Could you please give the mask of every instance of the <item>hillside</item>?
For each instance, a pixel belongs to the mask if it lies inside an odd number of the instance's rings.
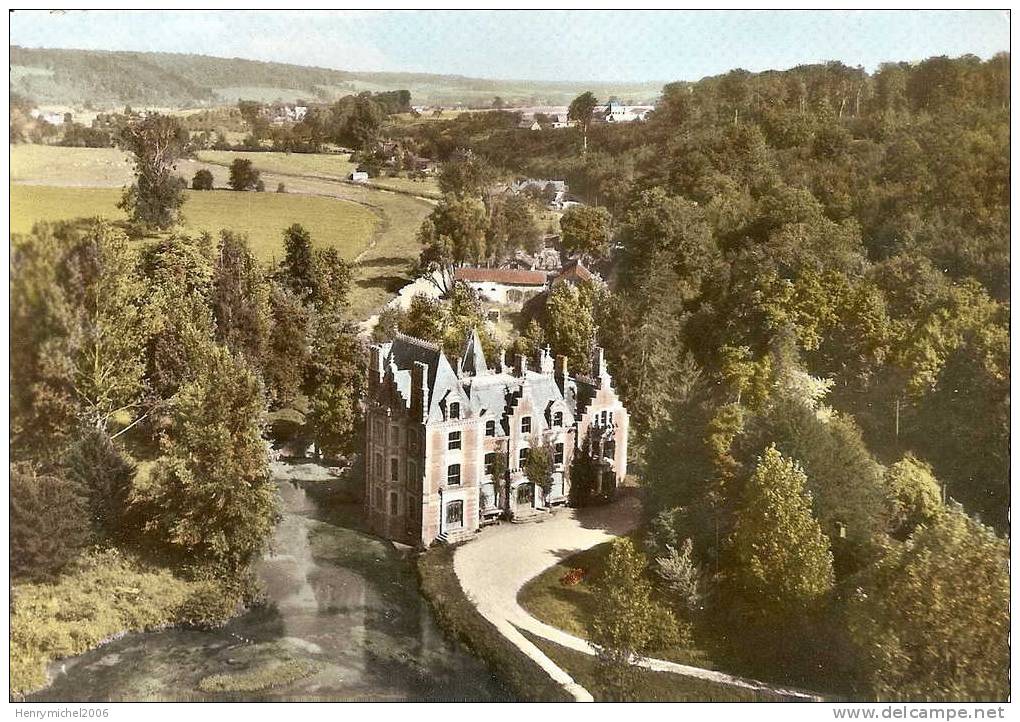
[[[653,82],[638,84],[551,82],[476,79],[461,76],[412,73],[356,72],[261,61],[183,54],[23,48],[10,46],[10,89],[40,104],[76,106],[88,102],[96,109],[124,106],[197,107],[249,99],[268,101],[304,98],[326,100],[365,90],[376,92],[399,89],[410,89],[415,103],[485,105],[498,95],[517,105],[559,105],[567,103],[581,90],[590,89],[600,97],[616,96],[627,102],[649,101],[657,97],[662,83]]]

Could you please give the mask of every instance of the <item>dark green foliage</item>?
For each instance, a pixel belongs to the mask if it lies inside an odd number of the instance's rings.
[[[212,190],[214,185],[214,179],[211,171],[204,169],[200,169],[194,174],[191,185],[192,190],[200,191],[205,190]]]
[[[178,160],[185,151],[188,140],[188,133],[174,117],[151,113],[145,118],[127,125],[121,129],[117,137],[118,146],[135,157],[135,183],[127,189],[119,205],[127,211],[133,221],[144,227],[162,230],[170,227],[178,221],[181,207],[186,199],[183,192],[187,182],[174,174]]]
[[[357,326],[351,322],[345,322],[338,318],[331,318],[319,323],[312,346],[311,359],[305,381],[305,391],[310,400],[307,419],[317,450],[331,459],[359,449],[363,422],[360,406],[366,383],[363,358],[366,352],[358,336]]]
[[[177,393],[162,457],[158,462],[147,485],[138,491],[140,509],[145,531],[152,545],[195,573],[209,567],[224,575],[238,575],[264,550],[277,520],[276,488],[269,475],[267,450],[262,435],[266,405],[261,382],[244,358],[212,343],[204,350],[203,363],[196,376]]]
[[[255,168],[251,160],[246,158],[236,158],[231,164],[229,170],[229,178],[228,183],[232,190],[237,191],[242,191],[257,190],[257,187],[260,182],[260,171]]]
[[[271,405],[278,407],[292,404],[300,391],[309,357],[310,316],[300,299],[291,292],[274,284],[270,298],[270,309],[272,324],[264,367],[264,378]]]
[[[90,532],[86,504],[78,492],[75,484],[60,476],[39,472],[29,464],[12,464],[10,468],[10,562],[12,576],[17,578],[41,580],[50,578],[59,572],[78,555],[88,542]]]
[[[610,223],[611,219],[607,210],[603,208],[590,206],[571,207],[564,213],[560,221],[564,248],[570,253],[579,255],[589,262],[605,259],[609,254]]]
[[[859,591],[850,600],[849,616],[853,638],[857,644],[864,676],[873,694],[882,699],[949,701],[988,701],[1009,699],[1009,543],[959,510],[950,506],[928,524],[918,527],[906,542],[890,544],[882,559],[861,578]]]
[[[95,538],[107,541],[122,541],[125,536],[128,505],[136,470],[134,463],[119,449],[105,432],[95,429],[82,432],[82,437],[71,448],[64,462],[66,476],[77,488],[78,492],[86,502],[90,527]]]
[[[212,287],[210,301],[215,322],[216,339],[234,351],[243,354],[254,367],[261,368],[268,343],[271,321],[269,304],[270,296],[270,286],[260,265],[248,247],[247,238],[224,230],[221,234],[218,250],[213,267]]]
[[[316,287],[315,268],[310,235],[300,224],[292,224],[284,233],[285,256],[280,265],[280,274],[281,280],[285,286],[300,299],[304,300],[315,292]]]

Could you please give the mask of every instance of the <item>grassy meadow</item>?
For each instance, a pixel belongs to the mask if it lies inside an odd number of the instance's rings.
[[[228,191],[188,192],[183,210],[185,231],[190,233],[207,232],[215,234],[224,228],[246,234],[257,257],[264,261],[279,259],[283,253],[282,232],[292,223],[301,223],[311,234],[315,244],[323,247],[334,246],[348,259],[352,259],[368,246],[382,221],[371,209],[353,202],[316,196],[269,193],[239,193]],[[116,207],[121,195],[120,189],[27,185],[11,185],[11,228],[13,232],[28,232],[36,222],[68,220],[81,217],[103,216],[113,220],[127,220],[124,212]]]
[[[212,165],[229,166],[235,158],[245,158],[251,160],[255,167],[264,174],[274,174],[343,181],[356,169],[357,165],[351,162],[349,155],[332,153],[306,154],[296,153],[224,151],[206,150],[196,153],[197,160]],[[363,185],[368,187],[436,198],[440,196],[438,184],[435,178],[416,180],[400,177],[378,177]]]
[[[351,166],[345,155],[326,154],[242,153],[208,151],[178,164],[178,172],[188,180],[200,167],[212,171],[216,188],[226,187],[229,163],[237,156],[251,158],[262,172],[266,193],[237,193],[228,191],[190,192],[183,210],[186,232],[209,231],[215,233],[224,228],[247,233],[255,253],[266,262],[282,257],[282,230],[296,221],[308,228],[316,245],[337,247],[348,260],[360,256],[351,295],[352,315],[361,320],[377,310],[409,280],[409,269],[420,252],[415,233],[433,205],[429,201],[407,195],[407,191],[421,194],[427,184],[401,179],[382,179],[392,184],[408,186],[404,193],[392,192],[378,184],[366,185],[340,182]],[[28,232],[36,222],[65,220],[101,215],[116,221],[127,220],[124,212],[116,208],[123,188],[134,180],[130,158],[118,149],[104,148],[93,149],[24,144],[11,146],[11,232]],[[280,183],[285,185],[287,193],[274,193]]]

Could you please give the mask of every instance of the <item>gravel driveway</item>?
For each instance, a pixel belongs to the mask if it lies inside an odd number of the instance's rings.
[[[516,596],[525,583],[561,560],[626,533],[638,525],[640,518],[640,504],[636,496],[628,495],[608,506],[583,509],[562,509],[539,521],[523,524],[504,524],[484,530],[472,541],[459,547],[454,556],[454,570],[465,592],[485,618],[495,625],[504,636],[532,659],[579,701],[592,701],[592,695],[520,633],[521,628],[546,640],[592,656],[596,651],[587,641],[571,635],[537,620],[518,604]],[[736,677],[719,672],[655,659],[641,659],[636,664],[646,668],[800,699],[818,699],[798,690],[771,687],[756,681]]]

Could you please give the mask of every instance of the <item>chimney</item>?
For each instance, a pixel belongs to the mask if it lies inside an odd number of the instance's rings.
[[[459,357],[455,359],[455,373],[457,378],[459,379],[463,378],[463,359]]]
[[[550,348],[548,345],[539,351],[539,371],[543,374],[551,374],[554,370],[554,363],[551,355]]]
[[[384,375],[384,370],[381,347],[378,345],[374,345],[370,346],[369,381],[370,388],[374,388],[381,383]]]
[[[428,374],[427,365],[421,362],[415,362],[411,369],[410,409],[411,417],[418,420],[423,420],[426,414],[426,406],[428,393],[427,382],[427,378]]]
[[[525,357],[521,354],[515,355],[514,370],[515,375],[523,377],[526,375],[527,367],[527,362]]]
[[[604,349],[601,347],[595,347],[592,370],[592,375],[597,381],[601,381],[609,377],[605,359]]]
[[[565,381],[568,375],[568,358],[564,355],[558,355],[555,360],[554,376],[561,393],[564,393]]]

